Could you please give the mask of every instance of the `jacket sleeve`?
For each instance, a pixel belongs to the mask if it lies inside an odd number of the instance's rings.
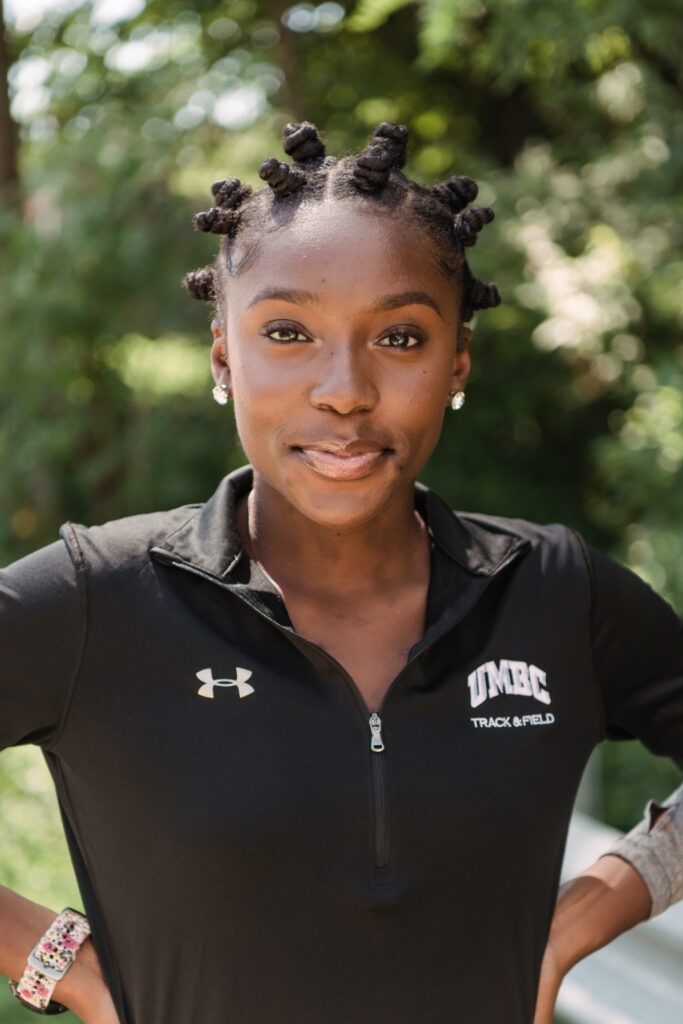
[[[682,785],[661,804],[651,800],[646,807],[644,817],[638,825],[614,844],[604,855],[616,855],[627,861],[639,872],[649,889],[652,899],[651,917],[656,916],[672,904],[683,898],[683,785]]]
[[[604,707],[606,737],[613,739],[639,738],[653,753],[670,756],[683,768],[683,622],[669,605],[638,577],[596,550],[585,547],[592,588],[592,633],[594,665]],[[641,874],[652,896],[652,918],[683,897],[683,784],[661,806],[650,800],[642,822],[605,852],[627,860]]]
[[[669,756],[683,769],[683,622],[669,605],[636,575],[587,545],[585,549],[592,590],[591,628],[594,670],[604,709],[606,737],[612,739],[639,739],[655,754]]]
[[[64,540],[60,540],[17,561],[0,571],[0,748],[27,743],[50,747],[58,737],[80,660],[85,628],[85,579],[83,570],[72,557]]]

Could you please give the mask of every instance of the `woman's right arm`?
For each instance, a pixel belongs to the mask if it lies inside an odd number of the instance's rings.
[[[7,888],[0,886],[0,973],[15,980],[20,979],[26,965],[28,955],[58,915],[58,913],[25,898]],[[120,1024],[91,939],[87,938],[82,946],[73,964],[55,987],[53,998],[67,1006],[83,1024]]]
[[[86,591],[82,564],[70,555],[64,542],[60,540],[0,570],[0,649],[4,652],[0,666],[0,749],[18,744],[33,743],[54,748],[67,711],[70,693],[77,672],[84,635]],[[16,981],[23,973],[29,954],[59,913],[31,901],[0,885],[0,973]],[[91,939],[85,940],[72,966],[55,987],[54,998],[68,1007],[85,1024],[120,1024]]]

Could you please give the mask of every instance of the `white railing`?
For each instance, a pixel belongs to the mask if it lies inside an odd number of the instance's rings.
[[[557,1009],[559,1016],[569,1024],[683,1024],[683,902],[670,908],[662,915],[642,924],[576,966],[566,978],[559,995]],[[577,811],[571,824],[563,868],[563,878],[571,876],[591,863],[611,845],[618,833],[613,829]]]

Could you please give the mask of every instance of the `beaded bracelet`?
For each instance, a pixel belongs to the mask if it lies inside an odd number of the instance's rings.
[[[29,955],[25,970],[18,982],[10,980],[10,988],[18,1000],[28,1009],[43,1014],[51,1015],[63,1012],[67,1009],[64,1005],[51,999],[55,987],[72,965],[81,946],[90,933],[89,923],[83,915],[71,908],[65,908],[53,922]]]

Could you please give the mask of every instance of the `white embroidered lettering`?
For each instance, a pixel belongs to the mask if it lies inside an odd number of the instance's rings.
[[[532,715],[527,715],[520,717],[516,716],[480,717],[472,717],[471,721],[475,729],[506,728],[521,728],[530,726],[549,725],[553,724],[556,718],[550,713],[543,715],[538,714]]]
[[[470,700],[472,708],[476,708],[487,699],[486,685],[482,678],[477,670],[468,676],[468,684],[470,691]]]
[[[539,701],[545,704],[550,704],[550,696],[545,688],[546,680],[546,673],[534,665],[529,665],[529,677],[533,696]]]
[[[501,660],[499,668],[494,661],[489,661],[483,666],[477,669],[477,673],[485,671],[488,677],[488,696],[493,697],[498,694],[507,693],[512,693],[513,689],[510,677],[509,664],[507,660]]]
[[[531,696],[532,693],[527,663],[519,661],[510,661],[509,664],[513,685],[513,693],[522,696]]]
[[[546,672],[538,667],[523,661],[503,659],[497,663],[493,661],[487,661],[468,674],[467,681],[470,694],[470,706],[476,709],[488,699],[506,695],[530,697],[546,705],[551,704],[551,696],[547,688],[547,679]]]

